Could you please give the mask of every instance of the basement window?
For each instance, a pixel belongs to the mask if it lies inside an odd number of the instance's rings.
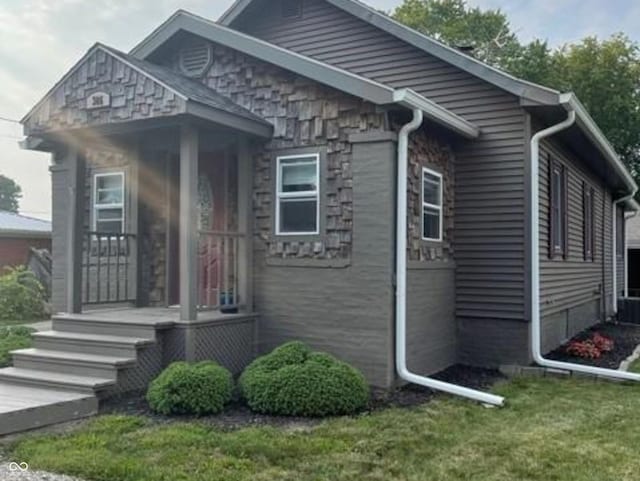
[[[125,176],[124,172],[114,172],[110,173],[102,173],[94,175],[93,205],[93,228],[95,232],[108,234],[119,233],[124,233],[125,212],[124,214],[124,188]]]
[[[443,179],[442,174],[423,167],[422,176],[422,240],[440,242],[443,240]]]
[[[586,183],[583,183],[583,226],[584,230],[583,235],[584,241],[584,261],[594,261],[595,257],[595,247],[594,208],[594,189]]]
[[[568,218],[567,214],[568,200],[567,195],[568,187],[566,167],[559,162],[550,160],[550,176],[549,181],[550,201],[549,205],[550,209],[549,220],[549,254],[552,259],[558,256],[567,257],[568,251]]]
[[[281,0],[281,13],[283,18],[287,18],[289,19],[294,18],[298,18],[302,16],[302,0]]]
[[[319,233],[319,218],[320,214],[319,203],[320,158],[319,154],[306,155],[286,156],[277,157],[277,184],[276,235],[315,235]]]

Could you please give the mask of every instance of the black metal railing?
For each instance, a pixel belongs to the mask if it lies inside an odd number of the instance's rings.
[[[135,234],[90,231],[85,234],[83,241],[83,263],[82,267],[83,297],[83,304],[95,304],[128,303],[136,301],[136,292],[135,279],[137,266],[135,261],[136,257],[136,244],[137,238]]]
[[[199,231],[198,250],[198,309],[210,310],[219,309],[226,311],[238,310],[242,301],[239,291],[239,256],[241,243],[244,238],[243,234],[217,231]]]

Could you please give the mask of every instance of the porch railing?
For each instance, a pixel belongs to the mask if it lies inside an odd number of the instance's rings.
[[[83,239],[82,290],[83,304],[96,304],[129,303],[136,301],[135,288],[136,264],[135,260],[137,236],[134,234],[87,231]]]
[[[203,231],[199,231],[198,250],[198,308],[204,310],[213,310],[218,309],[231,311],[240,308],[244,300],[240,298],[240,276],[248,274],[240,272],[240,261],[241,251],[244,241],[244,235],[239,233],[215,231]]]

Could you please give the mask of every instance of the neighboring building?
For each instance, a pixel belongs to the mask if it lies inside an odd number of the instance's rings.
[[[51,250],[51,242],[52,226],[50,222],[28,217],[5,211],[0,211],[0,275],[6,267],[14,267],[28,264],[31,248]]]
[[[487,366],[530,362],[534,252],[539,252],[543,351],[551,350],[576,332],[615,315],[616,284],[622,286],[621,252],[615,263],[614,223],[623,241],[624,211],[638,209],[634,201],[623,199],[638,188],[597,126],[575,97],[516,79],[405,27],[353,0],[240,0],[216,23],[180,10],[128,54],[97,43],[24,118],[25,147],[53,153],[53,304],[62,315],[54,319],[54,331],[36,336],[36,349],[15,355],[17,369],[0,375],[7,382],[28,379],[37,386],[42,375],[32,370],[55,371],[69,365],[82,379],[55,378],[60,385],[77,384],[105,395],[140,388],[170,360],[214,358],[238,373],[255,355],[295,338],[332,353],[360,368],[372,384],[386,389],[397,382],[395,358],[396,248],[406,237],[396,235],[396,220],[402,230],[406,207],[407,279],[408,367],[425,376],[459,362]],[[396,173],[404,154],[401,129],[422,114],[425,119],[409,137],[406,205],[396,205]],[[574,125],[541,141],[540,170],[532,173],[532,135],[567,118],[575,113]],[[89,311],[89,306],[119,304],[120,310]],[[92,398],[81,398],[88,413],[94,405]],[[539,222],[530,222],[539,203]]]
[[[636,216],[626,221],[626,253],[627,257],[626,282],[626,296],[634,298],[640,298],[640,217]]]

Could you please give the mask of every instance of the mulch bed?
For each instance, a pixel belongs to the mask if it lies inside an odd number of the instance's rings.
[[[293,430],[304,429],[318,424],[322,419],[299,417],[272,416],[253,413],[245,405],[238,401],[231,403],[222,414],[201,417],[185,416],[164,416],[153,413],[144,398],[144,393],[136,393],[125,397],[115,398],[101,402],[100,409],[100,414],[118,414],[143,416],[158,424],[162,424],[180,421],[188,422],[195,421],[226,430],[255,426],[274,426]],[[435,397],[437,393],[427,388],[411,384],[406,385],[392,391],[374,390],[369,408],[365,413],[395,407],[405,408],[417,406],[428,402]],[[436,379],[457,384],[474,389],[488,389],[496,382],[505,378],[496,370],[485,369],[458,365],[455,365],[433,376]]]
[[[620,324],[608,322],[596,325],[574,337],[573,340],[583,341],[590,338],[597,332],[615,341],[613,351],[602,353],[601,357],[597,359],[584,359],[572,356],[566,353],[566,344],[553,351],[546,356],[549,359],[588,365],[605,368],[617,369],[623,361],[629,357],[640,343],[640,325]]]

